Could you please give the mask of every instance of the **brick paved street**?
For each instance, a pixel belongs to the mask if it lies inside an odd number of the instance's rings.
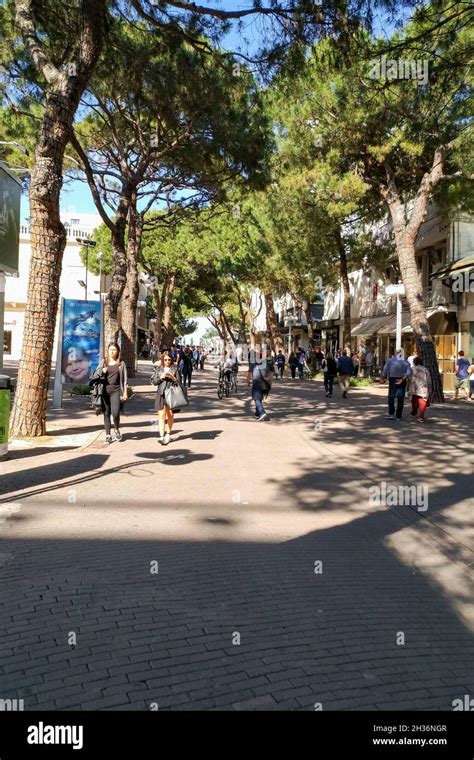
[[[146,384],[147,373],[132,382],[138,392],[121,427],[126,440],[104,447],[102,434],[84,447],[24,448],[3,464],[0,523],[1,634],[0,638],[1,698],[24,698],[25,709],[176,710],[314,710],[317,702],[325,709],[452,710],[452,700],[474,692],[474,671],[472,427],[474,409],[464,402],[433,408],[425,427],[404,419],[400,426],[385,420],[385,389],[355,389],[344,402],[337,388],[332,399],[325,398],[321,382],[276,382],[268,406],[271,422],[255,423],[243,376],[239,397],[217,401],[213,370],[196,375],[190,406],[177,416],[175,440],[167,447],[158,446],[153,413],[153,388]],[[429,505],[423,513],[412,506],[371,506],[368,487],[384,482],[401,486],[428,485]],[[78,432],[92,432],[98,421],[93,414],[77,410]]]

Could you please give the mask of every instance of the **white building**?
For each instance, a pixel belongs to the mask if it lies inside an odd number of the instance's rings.
[[[75,237],[83,239],[90,237],[93,231],[101,222],[99,215],[62,212],[61,218],[65,226],[67,237],[60,282],[60,297],[77,300],[86,299],[86,282],[88,300],[99,300],[99,277],[87,271],[80,257],[80,246]],[[28,225],[20,225],[19,265],[18,276],[6,276],[5,289],[4,351],[4,360],[20,360],[23,338],[25,309],[27,300],[31,250],[30,233]]]

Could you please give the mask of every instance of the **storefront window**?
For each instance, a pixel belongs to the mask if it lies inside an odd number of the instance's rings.
[[[435,348],[440,370],[444,374],[454,374],[455,370],[456,352],[456,337],[455,333],[450,335],[440,335],[434,336]]]
[[[4,331],[4,333],[3,350],[4,354],[10,355],[12,351],[12,332],[10,331]]]

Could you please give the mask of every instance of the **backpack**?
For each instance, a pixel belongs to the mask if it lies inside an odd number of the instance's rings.
[[[261,370],[259,370],[262,380],[263,387],[262,390],[264,397],[268,396],[272,386],[272,380],[270,372],[269,373],[268,368],[263,374]]]
[[[150,383],[156,386],[158,386],[160,381],[160,368],[158,367],[154,367],[152,374],[150,377]]]

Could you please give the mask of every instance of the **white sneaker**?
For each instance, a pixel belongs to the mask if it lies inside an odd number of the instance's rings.
[[[265,413],[258,417],[258,421],[266,420],[268,419],[268,415]]]
[[[394,420],[395,418],[395,416],[390,414],[387,414],[386,417],[387,420]]]
[[[161,437],[162,436],[158,437],[157,441],[162,445],[164,445],[164,437],[165,436]]]
[[[170,437],[170,433],[168,432],[167,432],[164,437],[163,442],[166,446],[167,445],[169,444],[171,439]]]

